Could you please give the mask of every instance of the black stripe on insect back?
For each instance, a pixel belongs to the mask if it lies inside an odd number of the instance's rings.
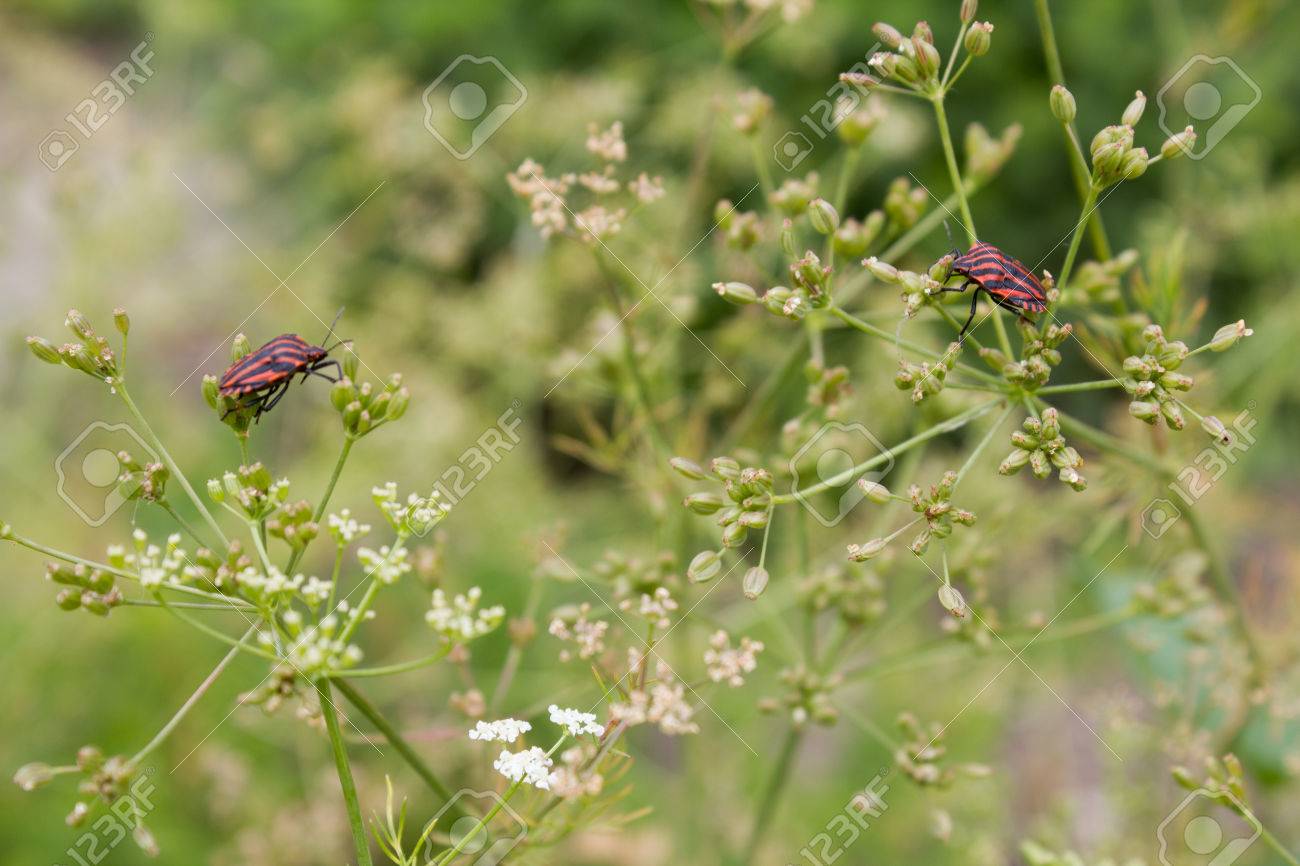
[[[222,377],[219,385],[221,392],[230,396],[240,396],[271,387],[302,371],[324,356],[324,350],[310,345],[296,335],[286,334],[277,337],[231,366]]]

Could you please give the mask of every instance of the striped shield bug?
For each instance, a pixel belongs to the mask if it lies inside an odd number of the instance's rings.
[[[339,361],[329,358],[329,352],[348,341],[342,340],[328,348],[312,345],[295,334],[282,334],[237,361],[226,370],[219,382],[219,395],[237,400],[236,409],[255,409],[255,420],[275,406],[287,391],[295,375],[302,374],[302,382],[314,375],[335,383],[343,374]],[[341,309],[322,342],[327,342],[342,313]],[[321,371],[332,367],[336,375],[332,377]]]
[[[985,292],[996,305],[1023,315],[1027,312],[1040,312],[1046,310],[1046,293],[1039,279],[1018,260],[1009,256],[991,244],[976,241],[964,255],[957,249],[952,250],[954,258],[948,276],[955,274],[966,278],[962,286],[941,290],[960,292],[974,286],[969,317],[960,331],[958,341],[962,341],[974,318],[980,291]]]

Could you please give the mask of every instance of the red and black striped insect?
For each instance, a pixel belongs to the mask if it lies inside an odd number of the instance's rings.
[[[1021,314],[1046,310],[1046,293],[1039,279],[1019,261],[1009,256],[993,245],[976,241],[964,255],[955,249],[949,276],[956,274],[966,278],[962,286],[941,290],[961,292],[973,286],[975,290],[972,296],[970,314],[957,339],[961,342],[974,317],[980,291],[987,293],[992,301],[999,306]]]
[[[236,409],[255,409],[254,420],[260,420],[261,415],[273,408],[286,393],[295,375],[302,373],[302,382],[315,375],[335,383],[343,374],[338,361],[328,357],[328,353],[346,340],[327,348],[311,345],[296,334],[283,334],[273,339],[230,366],[219,380],[219,395],[237,400]],[[332,367],[337,375],[332,378],[321,371]],[[333,333],[333,324],[327,332],[326,339]]]

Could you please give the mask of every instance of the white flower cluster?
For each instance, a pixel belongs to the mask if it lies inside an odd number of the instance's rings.
[[[609,710],[611,719],[632,726],[647,723],[657,724],[662,732],[668,735],[679,735],[697,733],[699,728],[692,720],[695,710],[685,701],[685,685],[675,679],[672,672],[664,662],[658,661],[655,679],[647,688],[632,689],[625,702],[610,703]],[[639,667],[639,659],[634,667]]]
[[[363,654],[359,647],[347,643],[335,637],[339,621],[334,616],[326,616],[317,625],[312,625],[301,631],[285,649],[284,654],[285,662],[293,668],[296,673],[309,678],[317,675],[339,671],[353,666],[361,660]],[[269,632],[259,632],[258,642],[269,649],[274,647],[274,638]]]
[[[603,790],[604,775],[589,769],[584,775],[582,767],[597,754],[597,746],[590,741],[566,750],[560,754],[560,765],[553,770],[550,777],[551,791],[556,796],[567,799],[583,796],[596,796]]]
[[[330,514],[327,519],[327,530],[339,546],[344,546],[369,533],[371,529],[370,524],[362,524],[352,517],[351,510],[346,508],[337,514]]]
[[[109,547],[108,563],[119,568],[131,568],[139,574],[142,587],[149,590],[158,589],[163,583],[178,585],[198,576],[197,570],[190,562],[186,551],[180,547],[181,535],[173,534],[168,537],[165,549],[149,543],[147,536],[142,530],[136,529],[133,533],[135,552],[129,554],[120,546]]]
[[[741,638],[739,646],[734,648],[730,646],[730,637],[726,631],[719,630],[709,639],[710,648],[704,652],[704,660],[708,675],[713,682],[726,682],[732,687],[738,687],[744,684],[744,675],[756,669],[756,655],[764,649],[764,643],[745,637]]]
[[[587,713],[571,708],[561,708],[553,704],[548,707],[550,722],[565,728],[571,736],[577,737],[583,734],[603,734],[604,726],[597,721],[597,717],[591,713]]]
[[[422,535],[443,519],[451,511],[451,506],[440,501],[440,493],[434,489],[427,498],[410,493],[404,502],[399,499],[396,482],[388,482],[384,486],[372,488],[372,497],[394,531],[403,536],[413,534]]]
[[[642,594],[636,612],[650,623],[657,629],[667,629],[671,623],[669,615],[678,609],[678,603],[672,598],[668,589],[664,587],[657,587],[653,594]],[[634,607],[633,599],[626,599],[619,605],[623,611],[632,611]]]
[[[507,181],[515,195],[528,201],[532,222],[540,231],[542,237],[547,238],[565,231],[568,224],[565,198],[576,179],[574,174],[566,174],[558,178],[546,178],[542,165],[531,159],[526,159],[516,171],[507,175]]]
[[[412,566],[408,561],[408,551],[404,548],[393,549],[386,545],[378,551],[364,547],[357,551],[358,560],[365,569],[367,577],[372,576],[383,584],[390,585],[412,570]]]
[[[657,176],[652,178],[642,171],[635,180],[628,182],[628,188],[640,203],[646,204],[654,202],[665,195],[665,191],[661,177]]]
[[[591,608],[589,604],[584,603],[580,607],[576,620],[570,625],[560,618],[553,618],[548,627],[549,633],[563,641],[576,643],[579,659],[587,659],[602,653],[605,649],[604,638],[610,623],[598,619],[592,620],[588,618]],[[573,653],[566,648],[560,651],[560,660],[566,662],[572,659]]]
[[[273,567],[268,575],[254,568],[248,567],[236,574],[234,578],[235,585],[242,595],[260,606],[275,607],[301,595],[307,582],[307,578],[301,574],[290,577]],[[320,580],[313,587],[313,594],[319,593]],[[326,586],[325,596],[321,596],[321,600],[329,594]]]
[[[525,721],[507,718],[490,722],[478,721],[474,729],[468,731],[468,737],[472,740],[488,742],[497,741],[513,743],[524,733],[531,730],[531,724]]]
[[[594,124],[589,124],[586,145],[587,150],[606,162],[622,162],[626,161],[628,154],[627,146],[623,136],[623,125],[621,121],[616,121],[606,130],[602,131]]]
[[[430,610],[425,613],[426,622],[447,640],[454,643],[463,643],[490,632],[499,626],[505,615],[504,607],[499,605],[477,610],[482,594],[480,587],[471,587],[466,594],[458,594],[449,601],[445,592],[440,588],[433,590]]]
[[[516,782],[521,781],[543,790],[549,790],[551,782],[551,773],[552,761],[540,747],[533,747],[515,754],[503,749],[492,766],[506,778]]]

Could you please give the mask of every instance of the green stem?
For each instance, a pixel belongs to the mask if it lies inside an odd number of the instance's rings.
[[[936,351],[908,340],[898,338],[893,334],[867,322],[837,307],[831,307],[830,312],[850,327],[898,346],[935,361],[942,361],[946,359],[946,353]],[[1003,381],[984,371],[959,362],[954,368],[990,384],[1001,385]]]
[[[968,237],[969,242],[972,246],[977,240],[976,230],[960,173],[951,137],[942,95],[937,95],[931,99],[934,110],[944,154],[954,191],[957,195],[963,221]]]
[[[748,864],[752,863],[765,832],[769,829],[773,815],[791,771],[798,747],[802,738],[802,730],[792,727],[787,734],[759,804],[741,863]]]
[[[1101,390],[1122,387],[1123,383],[1117,379],[1109,379],[1049,386],[1037,389],[1036,394],[1040,395],[1079,392]]]
[[[513,639],[489,704],[489,719],[497,717],[513,682],[515,675],[522,660],[524,649],[523,643]],[[542,580],[533,577],[530,584],[523,615],[523,622],[534,622],[541,600],[542,592]]]
[[[180,516],[171,504],[162,498],[157,504],[180,525],[183,530],[190,536],[193,541],[201,546],[207,546],[192,526]]]
[[[1083,230],[1094,207],[1097,198],[1098,190],[1096,184],[1090,184],[1082,208],[1082,215],[1075,227],[1062,269],[1056,284],[1059,288],[1064,289],[1067,285],[1083,235]]]
[[[1270,831],[1257,822],[1257,825],[1262,837],[1269,846],[1291,866],[1300,866],[1300,861],[1287,849],[1276,838]]]
[[[452,802],[452,792],[440,781],[427,764],[414,750],[400,733],[379,710],[346,679],[333,679],[333,685],[384,737],[410,767],[433,792],[447,802],[451,803],[449,810],[454,818],[463,817],[467,814],[458,802]]]
[[[137,767],[142,760],[162,743],[175,729],[198,701],[211,687],[239,652],[238,648],[232,648],[218,663],[215,667],[158,733],[128,761],[128,766]],[[255,632],[255,625],[244,636],[245,640]]]
[[[861,473],[891,460],[895,455],[900,454],[917,445],[928,440],[960,428],[969,422],[985,414],[1002,401],[997,398],[978,405],[932,427],[894,446],[885,452],[817,484],[790,494],[774,495],[771,500],[774,505],[786,504],[796,501],[798,497],[812,495],[835,487],[839,487]]]
[[[861,155],[861,146],[854,146],[846,153],[839,177],[833,202],[836,211],[842,215],[851,181]]]
[[[130,396],[125,384],[119,381],[117,385],[117,391],[129,411],[139,424],[171,471],[173,477],[182,487],[199,512],[224,546],[228,547],[229,542],[210,512],[194,490],[176,462],[168,452],[160,439],[150,426]]]
[[[449,644],[435,652],[419,658],[393,664],[368,668],[357,668],[339,671],[330,677],[334,678],[359,678],[378,677],[407,672],[425,667],[445,658],[451,651],[453,645]]]
[[[764,204],[768,202],[775,188],[770,168],[766,159],[767,155],[759,140],[759,135],[750,135],[751,149],[756,171],[764,197]]]
[[[367,836],[358,798],[343,739],[340,733],[336,710],[332,698],[330,680],[321,678],[315,683],[333,752],[337,771],[345,802],[359,866],[372,866]]]
[[[315,510],[313,518],[314,523],[320,524],[356,438],[346,433],[344,442],[328,482]],[[306,546],[294,551],[285,570],[286,575],[292,575],[293,571],[305,553]]]
[[[1239,631],[1252,663],[1251,682],[1257,686],[1262,686],[1266,680],[1266,659],[1250,625],[1245,607],[1240,595],[1239,589],[1200,514],[1194,507],[1183,509],[1193,538],[1209,559],[1210,571],[1221,597],[1234,611]]]
[[[1047,67],[1052,84],[1065,86],[1065,80],[1052,20],[1047,0],[1033,0]],[[1068,149],[1071,153],[1070,166],[1077,193],[1081,201],[1085,199],[1090,182],[1088,167],[1079,144],[1073,122],[1062,125]],[[1090,218],[1089,225],[1095,251],[1100,259],[1105,260],[1112,258],[1111,249],[1100,212],[1096,212]]]
[[[1017,404],[1010,401],[1005,410],[991,426],[959,471],[953,486],[954,491],[993,439],[995,435],[1015,409]],[[945,581],[947,576],[946,567],[946,552],[945,555]]]
[[[126,579],[139,582],[139,575],[128,571],[81,557],[47,546],[10,531],[4,538],[31,550],[69,563],[82,565],[88,568],[105,572]],[[223,603],[232,609],[239,608],[252,609],[253,605],[241,600],[183,585],[163,583],[160,588],[179,592]]]
[[[181,612],[166,601],[159,592],[155,597],[161,607],[183,622],[201,632],[237,650],[247,652],[251,654],[273,662],[281,662],[280,657],[245,642],[245,639],[237,640],[197,619]],[[252,628],[257,628],[255,623]]]
[[[435,862],[439,864],[451,863],[505,806],[522,785],[524,780],[522,778],[513,782],[504,794],[498,799],[494,807],[482,818],[450,849]],[[566,734],[561,736],[546,754],[549,758],[555,753],[568,736]]]

